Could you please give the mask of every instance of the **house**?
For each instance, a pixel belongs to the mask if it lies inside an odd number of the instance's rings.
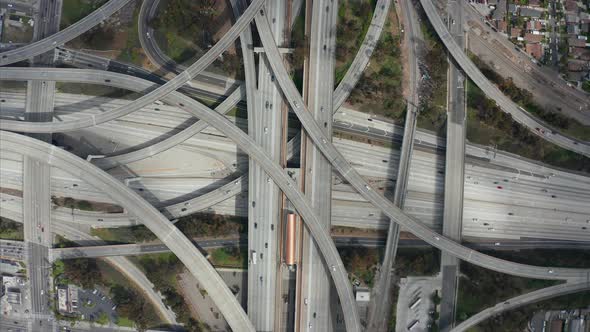
[[[586,42],[585,40],[571,37],[568,40],[568,45],[571,47],[582,47],[582,48],[586,46]]]
[[[541,1],[539,0],[529,0],[528,6],[534,8],[540,8],[541,6]]]
[[[569,54],[573,58],[585,61],[590,61],[590,50],[585,48],[577,47],[572,47]]]
[[[566,12],[577,13],[578,11],[578,6],[576,1],[574,0],[566,0],[564,5],[565,9]]]
[[[526,33],[524,39],[527,43],[540,43],[543,39],[544,36],[539,34]]]
[[[535,9],[529,8],[520,8],[520,16],[535,18],[540,18],[542,13],[541,11]]]
[[[580,32],[580,30],[577,24],[567,24],[566,28],[567,34],[572,35],[573,35],[577,36]]]
[[[579,60],[573,60],[569,59],[567,65],[568,71],[573,72],[577,72],[584,71],[588,69],[588,63],[587,61]]]
[[[510,37],[512,38],[516,38],[520,37],[522,33],[522,29],[516,28],[511,28],[510,33]]]
[[[529,31],[539,31],[542,29],[542,25],[540,21],[528,21],[526,24],[526,30]]]
[[[527,54],[538,60],[542,59],[543,53],[543,48],[541,44],[539,43],[527,43],[525,47],[525,50]]]
[[[566,17],[566,23],[569,24],[575,24],[579,23],[579,19],[578,15],[572,14],[567,14]]]
[[[517,6],[514,4],[509,4],[508,7],[508,12],[510,12],[512,14],[516,14],[518,10]]]
[[[497,30],[500,32],[505,33],[507,33],[507,22],[505,20],[501,20],[499,21],[495,21]]]

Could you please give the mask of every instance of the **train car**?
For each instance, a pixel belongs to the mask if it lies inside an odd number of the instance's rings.
[[[297,215],[293,213],[289,213],[287,216],[286,239],[285,244],[285,262],[288,266],[292,267],[292,266],[296,265],[296,239],[297,219]]]

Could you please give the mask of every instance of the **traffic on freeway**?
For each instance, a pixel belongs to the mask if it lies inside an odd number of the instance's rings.
[[[1,2],[0,35],[31,28],[31,40],[0,46],[0,263],[2,267],[2,329],[43,331],[136,330],[157,327],[165,330],[192,331],[207,325],[214,330],[251,331],[411,331],[434,327],[444,331],[464,331],[506,311],[566,294],[576,299],[589,289],[590,265],[571,257],[586,257],[590,239],[590,179],[585,168],[590,145],[582,139],[586,127],[564,128],[543,112],[529,113],[484,76],[465,52],[475,12],[503,10],[474,4],[465,12],[462,2],[422,0],[418,2],[316,0],[147,1],[109,0],[72,21],[71,2],[42,0],[25,4],[20,1]],[[558,153],[560,160],[537,161],[497,148],[497,140],[523,134],[506,128],[493,128],[507,137],[490,136],[490,146],[468,142],[471,113],[467,79],[472,80],[495,105]],[[506,274],[555,282],[552,286],[512,296],[473,315],[457,314],[462,304],[465,278],[470,279],[468,265]],[[76,288],[89,282],[113,299],[112,312],[125,316],[86,317],[80,312]],[[138,40],[130,57],[95,49],[96,38],[111,28]],[[392,295],[403,287],[416,287],[414,273],[425,274],[419,269],[440,274],[419,280],[431,294],[416,293],[408,304]],[[585,77],[569,75],[572,95],[584,99]],[[392,103],[382,98],[396,92],[404,109],[393,117]],[[445,130],[432,132],[428,112],[438,112]],[[170,52],[181,38],[198,56]],[[537,24],[561,24],[550,18],[548,23],[527,20],[527,35],[539,35]],[[432,74],[434,57],[445,65],[446,80]],[[122,275],[119,281],[110,273],[93,273],[94,261]],[[417,262],[408,276],[396,261],[407,261],[408,254]],[[136,292],[147,304],[140,308],[124,296]],[[446,101],[435,101],[428,89],[444,89]],[[535,11],[518,3],[515,15]],[[448,53],[432,54],[432,47],[446,48]],[[501,287],[480,282],[482,290]],[[149,305],[154,320],[145,323]],[[196,38],[190,42],[185,38],[189,30]],[[88,271],[72,271],[88,264]],[[78,321],[64,325],[64,317]],[[572,56],[585,50],[571,49]]]

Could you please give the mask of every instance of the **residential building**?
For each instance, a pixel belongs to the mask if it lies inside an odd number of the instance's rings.
[[[527,54],[538,60],[540,60],[543,56],[543,48],[541,44],[539,43],[527,43],[525,47],[525,50]]]

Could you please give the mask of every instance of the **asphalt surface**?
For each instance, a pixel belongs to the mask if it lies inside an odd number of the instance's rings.
[[[409,88],[404,129],[395,185],[393,201],[396,206],[403,210],[406,194],[416,130],[416,121],[419,92],[420,74],[417,61],[418,55],[418,45],[421,38],[421,32],[419,27],[416,23],[416,15],[411,7],[414,6],[409,2],[398,2],[398,10],[403,12],[405,32],[404,31],[405,44],[408,48],[409,76]],[[388,232],[384,257],[377,278],[376,286],[372,291],[372,296],[369,308],[369,318],[367,326],[369,331],[377,331],[386,330],[391,316],[392,297],[391,287],[393,283],[393,277],[392,273],[400,235],[400,226],[396,223],[390,222]],[[389,8],[382,9],[387,12]]]
[[[234,331],[250,331],[254,329],[244,311],[231,292],[205,258],[184,235],[179,232],[173,225],[152,206],[136,194],[119,182],[97,168],[90,165],[86,162],[56,147],[15,134],[2,131],[0,135],[3,150],[21,153],[26,156],[34,156],[42,161],[49,162],[54,166],[68,170],[75,174],[84,175],[85,179],[99,187],[107,188],[110,195],[138,217],[142,218],[144,225],[154,232],[177,256],[200,282],[205,290],[212,294],[216,294],[215,303]]]
[[[332,137],[333,113],[328,110],[333,109],[333,96],[336,43],[336,30],[338,7],[338,1],[321,0],[313,2],[311,10],[311,22],[309,34],[309,48],[310,52],[304,74],[307,106],[313,117],[319,123],[323,123],[322,132],[328,137]],[[303,229],[303,235],[300,261],[298,267],[298,286],[299,290],[295,309],[298,313],[296,326],[303,331],[313,331],[317,330],[326,331],[334,329],[333,323],[336,309],[332,296],[334,290],[330,280],[328,268],[323,262],[319,250],[310,233]],[[313,144],[311,140],[307,140],[306,144],[301,146],[301,152],[305,159],[301,164],[302,178],[304,182],[304,191],[316,212],[323,227],[329,230],[331,225],[332,179],[332,168],[329,162]],[[306,305],[304,298],[308,301]]]
[[[206,68],[222,53],[229,48],[238,36],[239,33],[248,27],[254,15],[263,4],[264,0],[255,0],[248,8],[227,33],[204,55],[184,72],[161,86],[139,98],[125,107],[121,107],[115,111],[77,121],[69,122],[57,122],[39,123],[21,122],[9,120],[0,120],[0,129],[27,132],[41,133],[70,131],[93,126],[131,113],[153,103],[181,87]],[[130,81],[125,84],[118,86],[126,89],[130,88],[135,78],[129,77]],[[49,79],[50,74],[58,75],[63,70],[56,70],[51,72],[47,69],[45,76]],[[79,74],[83,76],[89,75],[90,71],[80,69]],[[74,26],[74,25],[48,38],[54,38]],[[103,78],[100,84],[110,83],[107,78]],[[99,72],[101,76],[108,76],[110,72]],[[55,78],[51,80],[63,80],[60,78]],[[111,0],[108,4],[116,0]],[[80,21],[85,21],[88,17]]]
[[[347,180],[352,183],[354,187],[362,193],[370,202],[375,203],[377,202],[379,207],[393,217],[399,210],[387,205],[387,202],[380,202],[379,199],[383,197],[378,194],[375,194],[371,189],[341,157],[322,134],[320,127],[308,116],[307,120],[300,111],[298,115],[311,134],[310,135],[315,143],[319,145],[325,155],[331,157],[329,158],[332,162],[336,161],[335,166]],[[438,244],[438,247],[444,250],[454,250],[455,254],[465,257],[468,259],[472,256],[479,258],[479,263],[485,266],[488,263],[493,263],[489,261],[482,263],[483,259],[488,257],[482,257],[482,255],[471,251],[465,251],[463,247],[446,239],[441,237],[437,237],[429,230],[420,229],[417,224],[408,218],[405,222],[406,226],[413,226],[413,232],[419,233],[419,236],[428,242]],[[286,84],[283,76],[283,72],[280,72],[281,75],[277,75],[277,79],[285,91],[283,91],[286,95],[290,97],[289,100],[296,112],[299,107],[304,107],[300,97],[297,98],[296,92],[290,91],[292,87]],[[339,290],[345,313],[346,315],[350,301],[343,295],[350,292],[343,291],[343,284],[347,281],[340,278],[336,284],[336,285]],[[226,134],[234,129],[232,124],[225,122],[215,114],[209,115],[209,120],[214,122],[217,120],[216,125],[224,127]],[[272,176],[274,180],[281,184],[281,188],[286,187],[291,187],[291,182],[281,173],[274,172]],[[276,45],[272,45],[274,49],[271,47],[271,51],[272,58],[270,62],[275,72],[280,71],[282,65],[277,59]],[[257,17],[257,20],[264,44],[266,39],[267,56],[269,54],[268,49],[269,41],[268,36],[264,36],[265,31],[263,26],[259,23],[263,14]],[[264,154],[253,147],[248,148],[250,149],[243,149],[252,154],[256,154],[257,160],[268,160]],[[546,274],[548,273],[552,275],[551,278],[556,277],[560,274],[567,271],[552,269],[544,272]],[[336,259],[335,262],[340,264],[331,266],[333,272],[341,270],[341,263],[339,259]],[[197,104],[195,109],[191,109],[194,113],[198,113],[198,111],[206,112],[207,109]],[[356,317],[350,316],[346,316],[348,326],[353,326]],[[324,252],[328,252],[333,248],[330,248],[330,241],[325,244],[320,245]],[[296,207],[299,205],[298,209],[304,210],[306,206],[305,202],[294,202]],[[240,132],[233,131],[232,135],[228,135],[237,141],[236,137],[240,137]],[[528,273],[540,273],[540,271],[530,267]],[[505,263],[503,268],[507,267],[514,271],[515,266]],[[296,190],[289,193],[292,197],[297,197],[298,193]],[[267,163],[263,166],[267,171],[273,168]],[[317,225],[313,222],[318,222],[306,216],[303,218],[313,220],[311,229]],[[310,210],[304,213],[311,217],[315,217]],[[241,140],[241,146],[247,146],[248,141]],[[407,218],[403,215],[397,216],[396,220]],[[315,230],[316,234],[322,235],[322,231]],[[573,271],[569,271],[578,276],[582,276]],[[133,107],[137,107],[137,104],[142,104],[139,102],[134,104]],[[522,270],[516,273],[522,276]],[[153,92],[151,98],[158,94]],[[199,117],[205,118],[205,116],[201,113]],[[288,181],[280,183],[279,179]],[[355,315],[355,311],[353,308],[352,314]],[[174,86],[174,84],[169,84],[170,86]],[[341,272],[337,274],[342,276]],[[180,107],[184,107],[181,103]],[[291,99],[292,96],[296,98]],[[335,276],[336,272],[332,274]],[[432,238],[429,236],[435,236]]]
[[[416,220],[403,213],[388,200],[374,190],[370,186],[333,146],[323,134],[320,127],[306,110],[301,98],[283,66],[280,62],[278,49],[272,42],[268,29],[268,23],[262,15],[255,15],[256,22],[262,42],[276,77],[286,97],[306,131],[339,173],[346,180],[366,199],[380,209],[393,220],[402,226],[408,228],[413,234],[441,250],[450,252],[459,258],[483,267],[516,275],[536,277],[544,279],[554,279],[563,278],[584,279],[588,277],[588,271],[582,270],[559,271],[555,269],[551,269],[522,265],[493,258],[489,256],[469,249],[431,230]],[[356,316],[358,313],[347,311],[343,293],[339,291],[345,317],[349,317],[349,313]],[[357,317],[348,318],[347,328],[352,328]],[[335,281],[337,289],[339,283]]]
[[[466,124],[465,81],[464,75],[450,58],[447,76],[447,116],[445,174],[444,195],[443,234],[457,242],[461,241],[463,215],[464,189]],[[459,259],[443,251],[441,255],[442,289],[441,294],[441,305],[439,325],[442,331],[448,331],[454,324],[456,313],[456,303],[458,288]],[[464,45],[463,17],[463,1],[449,0],[447,4],[447,16],[448,28],[458,45]]]
[[[269,178],[255,160],[250,159],[248,169],[248,200],[250,208],[248,208],[248,250],[249,256],[248,277],[248,314],[258,331],[275,331],[277,288],[279,284],[277,276],[280,267],[279,245],[282,235],[283,215],[280,208],[282,197],[278,187]],[[243,38],[242,50],[247,50],[244,55],[246,85],[250,87],[251,93],[248,97],[248,133],[274,163],[280,164],[282,141],[282,97],[267,63],[264,53],[258,53],[258,72],[254,59],[252,38],[249,34]],[[266,3],[265,10],[268,16],[272,18],[272,32],[277,46],[285,43],[283,31],[286,27],[285,17],[287,1],[271,1]],[[257,256],[255,264],[252,258],[252,254]]]
[[[583,239],[586,233],[581,231],[585,222],[587,199],[584,189],[588,182],[587,178],[565,173],[498,153],[491,162],[477,159],[486,156],[484,149],[468,145],[470,158],[466,181],[466,212],[463,223],[466,235],[499,238],[530,236],[563,239]],[[444,166],[436,155],[419,149],[413,157],[415,165],[412,169],[413,183],[409,188],[406,211],[429,226],[439,230],[442,223],[442,182],[444,178]],[[386,149],[338,139],[334,142],[348,160],[355,160],[355,166],[363,176],[383,179],[389,177],[392,163],[397,164],[397,157]],[[359,227],[383,227],[388,225],[377,209],[360,202],[350,203],[346,201],[364,201],[356,196],[343,196],[351,189],[343,187],[335,189],[337,205],[333,210],[333,224]],[[59,195],[67,195],[84,198],[91,197],[102,202],[105,196],[95,189],[85,186],[83,182],[69,179],[65,181],[60,180],[53,185],[52,191]],[[171,199],[187,194],[178,186],[187,181],[172,181],[165,178],[151,180],[147,178],[141,181],[152,193],[162,192],[162,199]],[[240,198],[224,201],[224,190],[209,192],[220,201],[211,211],[246,216],[248,204]],[[121,126],[121,135],[111,136],[117,142],[124,142],[130,133],[138,132],[135,126]],[[72,220],[97,225],[101,223],[98,215],[79,216],[75,213]],[[177,213],[186,214],[198,211],[203,205],[195,203],[194,208],[177,203]],[[201,138],[203,146],[213,149],[221,138],[217,135]],[[6,186],[18,186],[18,181],[10,185],[9,163],[4,163],[2,183]],[[104,219],[105,224],[115,226],[118,221],[124,226],[123,215],[108,215]],[[163,121],[162,115],[153,111],[153,117],[138,117],[129,120],[149,123],[156,120]],[[419,146],[438,143],[419,131],[416,142]],[[361,125],[363,120],[372,125],[380,125],[379,121],[368,122],[364,117],[351,119]],[[113,128],[114,124],[99,130],[106,134]],[[239,193],[229,185],[231,177],[226,182],[232,193]],[[205,185],[219,181],[211,178]],[[136,224],[138,220],[131,220],[126,224]],[[374,163],[382,158],[386,163]],[[179,111],[171,117],[181,116]],[[398,132],[395,128],[383,129]],[[351,112],[346,117],[353,117]],[[497,189],[498,184],[504,189]],[[67,210],[62,213],[70,214]]]

